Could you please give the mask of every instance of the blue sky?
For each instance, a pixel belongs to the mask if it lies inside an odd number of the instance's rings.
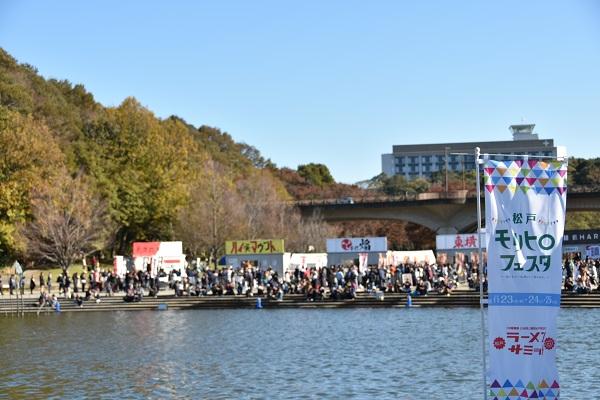
[[[103,105],[116,106],[127,96],[133,96],[159,116],[179,115],[194,125],[212,125],[230,133],[237,140],[252,144],[278,165],[296,168],[300,163],[317,162],[327,164],[336,180],[350,183],[372,177],[381,172],[380,154],[390,152],[393,144],[404,144],[511,139],[507,125],[523,121],[535,123],[541,138],[554,138],[557,144],[566,145],[571,156],[600,157],[600,1],[311,1],[25,1],[5,0],[0,2],[0,45],[20,61],[35,65],[42,75],[82,83]]]

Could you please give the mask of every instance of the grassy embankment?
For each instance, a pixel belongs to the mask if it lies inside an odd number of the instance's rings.
[[[32,275],[37,286],[38,284],[38,278],[40,273],[43,273],[44,277],[47,278],[49,272],[53,278],[53,284],[56,284],[56,279],[62,272],[62,268],[55,266],[46,266],[40,267],[28,268],[24,268],[24,273],[26,280],[26,287],[29,288],[29,280]],[[4,286],[8,287],[8,277],[15,272],[11,264],[10,266],[4,266],[0,267],[0,275],[2,278],[2,282]],[[79,274],[85,270],[82,264],[74,264],[68,270],[69,277],[74,273]],[[113,266],[110,264],[100,264],[101,270],[112,270]]]

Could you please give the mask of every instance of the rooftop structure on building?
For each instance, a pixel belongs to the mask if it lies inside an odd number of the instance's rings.
[[[446,171],[446,167],[449,172],[461,172],[475,169],[474,148],[479,147],[482,154],[526,155],[540,157],[546,157],[550,159],[558,159],[566,157],[566,148],[562,146],[555,146],[553,139],[539,139],[538,134],[534,132],[535,124],[519,124],[508,127],[512,134],[514,140],[504,141],[462,142],[450,143],[399,145],[394,145],[391,153],[382,155],[382,172],[389,176],[402,175],[409,180],[419,178],[430,179],[434,173]],[[510,156],[492,156],[496,160],[510,159]],[[468,153],[461,155],[452,153]]]

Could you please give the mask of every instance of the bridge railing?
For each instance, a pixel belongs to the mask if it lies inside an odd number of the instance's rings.
[[[472,190],[457,190],[459,191],[413,193],[407,192],[396,196],[378,195],[345,197],[324,199],[309,199],[305,200],[291,201],[290,204],[297,206],[313,206],[336,205],[342,205],[368,203],[368,204],[413,201],[436,200],[440,199],[457,200],[476,197],[476,191]],[[600,185],[570,185],[567,193],[600,193]],[[481,194],[483,198],[484,193],[482,189]]]
[[[476,196],[475,191],[461,190],[456,191],[440,192],[409,193],[393,196],[382,195],[374,196],[347,197],[331,199],[316,199],[300,200],[292,203],[298,206],[338,205],[368,203],[386,203],[393,202],[416,201],[447,199],[457,200]]]

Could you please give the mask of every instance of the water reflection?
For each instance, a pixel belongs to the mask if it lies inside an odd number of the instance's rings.
[[[0,396],[27,398],[196,398],[227,399],[291,398],[300,399],[333,398],[439,398],[442,392],[447,399],[480,398],[481,389],[479,315],[476,309],[357,309],[353,310],[236,310],[86,313],[0,318],[0,347],[3,359],[0,370]],[[600,359],[600,350],[593,339],[600,331],[593,323],[600,315],[600,310],[561,310],[559,321],[560,335],[559,367],[562,383],[562,399],[595,399],[600,391],[600,374],[594,366]],[[584,321],[586,330],[578,329]]]

